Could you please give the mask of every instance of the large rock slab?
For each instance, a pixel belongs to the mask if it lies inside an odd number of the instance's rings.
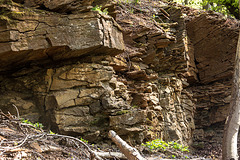
[[[1,67],[0,71],[4,71],[24,65],[30,64],[33,62],[36,64],[40,63],[42,64],[60,60],[79,57],[84,55],[101,54],[99,53],[114,55],[121,53],[124,49],[123,39],[120,27],[117,24],[111,17],[101,15],[95,12],[89,12],[82,14],[60,15],[59,14],[41,11],[28,10],[23,8],[12,7],[3,4],[2,7],[9,11],[9,15],[11,16],[0,19],[0,61]]]
[[[187,25],[186,24],[189,39],[192,44],[195,56],[195,61],[198,72],[199,83],[191,87],[194,100],[195,98],[196,112],[194,118],[196,129],[193,136],[194,146],[195,148],[206,147],[208,143],[214,146],[217,144],[221,144],[223,135],[224,125],[228,112],[231,96],[232,79],[234,67],[234,63],[237,45],[239,30],[239,25],[240,23],[237,19],[227,18],[220,14],[200,11],[190,11],[189,14]]]
[[[201,83],[208,83],[216,81],[223,79],[227,79],[232,76],[233,72],[234,60],[238,38],[239,28],[236,26],[238,22],[232,19],[226,19],[221,15],[216,15],[218,14],[213,15],[204,13],[198,16],[193,19],[187,23],[188,37],[189,35],[190,40],[193,44],[196,62],[199,73],[199,78]]]
[[[66,12],[74,11],[79,10],[83,10],[88,8],[92,4],[94,0],[50,0],[52,1],[46,0],[12,0],[15,2],[24,4],[24,6],[38,8],[43,8],[49,10],[63,13]]]

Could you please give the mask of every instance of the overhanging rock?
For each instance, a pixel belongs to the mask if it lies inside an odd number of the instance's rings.
[[[96,12],[89,12],[82,14],[60,15],[60,14],[34,10],[28,10],[21,8],[4,5],[0,6],[9,11],[6,17],[4,14],[0,20],[0,72],[10,70],[17,67],[18,68],[24,65],[42,63],[40,64],[50,63],[54,61],[79,57],[83,55],[102,54],[100,53],[114,55],[121,53],[124,49],[123,39],[121,29],[113,19],[109,16],[101,15]]]

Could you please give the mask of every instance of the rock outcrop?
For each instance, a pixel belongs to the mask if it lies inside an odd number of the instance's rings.
[[[143,2],[154,10],[150,13],[144,7],[134,3],[120,4],[115,11],[110,11],[116,17],[116,21],[109,16],[90,11],[91,5],[100,3],[89,1],[62,1],[58,3],[54,1],[25,1],[15,1],[27,7],[32,7],[36,9],[28,9],[16,3],[6,4],[1,4],[3,15],[1,19],[1,45],[0,49],[1,79],[1,110],[15,112],[11,104],[15,104],[18,108],[22,117],[35,121],[41,121],[53,130],[61,133],[79,136],[95,142],[106,138],[106,132],[110,129],[114,129],[120,135],[133,144],[156,138],[163,138],[167,140],[179,140],[183,143],[191,142],[192,133],[195,127],[193,118],[194,106],[191,92],[185,88],[189,85],[186,79],[196,79],[196,74],[193,56],[188,50],[184,20],[180,8],[170,7],[165,3],[155,4]],[[153,14],[163,20],[162,23],[153,23],[151,19]],[[112,2],[108,3],[104,2],[104,7],[111,6],[111,10],[117,7]],[[127,13],[133,6],[136,10],[131,13]],[[38,9],[46,9],[44,11]]]
[[[120,27],[111,17],[102,15],[95,12],[90,12],[79,14],[61,15],[56,13],[44,11],[41,12],[37,10],[30,9],[26,9],[16,6],[4,4],[6,5],[2,5],[2,12],[5,11],[1,20],[1,39],[0,54],[1,72],[33,64],[43,65],[47,63],[53,63],[56,61],[79,57],[86,54],[90,56],[98,54],[103,54],[116,55],[120,53],[124,50],[124,46]]]
[[[233,69],[239,31],[238,27],[240,22],[232,18],[226,19],[223,15],[209,12],[209,13],[203,12],[199,14],[195,11],[195,16],[190,15],[190,19],[188,19],[187,26],[188,36],[194,49],[195,61],[198,73],[199,82],[192,86],[191,89],[193,93],[193,98],[196,99],[196,110],[195,119],[196,129],[193,138],[195,142],[194,144],[196,147],[203,148],[205,142],[213,144],[215,146],[222,142],[223,130],[225,120],[228,113],[228,109],[231,98],[231,92]]]
[[[191,144],[192,140],[199,142],[218,134],[222,129],[211,132],[207,131],[225,120],[227,108],[230,100],[230,93],[234,54],[236,49],[237,35],[236,23],[219,15],[207,13],[190,15],[187,9],[161,2],[141,1],[142,5],[135,3],[116,3],[112,1],[78,1],[74,0],[50,1],[11,0],[1,3],[0,30],[0,91],[1,95],[0,108],[4,111],[14,113],[15,109],[10,104],[15,104],[18,108],[22,117],[35,121],[40,121],[53,130],[65,134],[80,136],[93,142],[106,139],[108,130],[113,129],[123,138],[133,144],[139,144],[144,141],[156,138],[162,138],[167,141],[172,140],[178,140],[185,144]],[[105,8],[109,8],[109,13],[113,17],[90,10],[93,5],[101,5]]]

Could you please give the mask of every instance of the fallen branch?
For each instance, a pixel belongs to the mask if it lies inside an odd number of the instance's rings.
[[[112,140],[119,148],[123,154],[127,157],[128,160],[147,160],[141,156],[137,149],[134,148],[129,145],[123,140],[112,130],[110,130],[108,136],[109,134],[109,136]]]
[[[122,159],[127,159],[127,158],[124,154],[117,152],[93,152],[100,157],[105,158],[109,158],[109,159],[113,158]]]
[[[82,158],[87,158],[93,160],[102,160],[102,158],[96,154],[83,142],[75,137],[60,135],[55,134],[55,135],[45,133],[42,129],[29,124],[22,123],[19,118],[14,116],[10,114],[4,114],[0,109],[0,118],[1,124],[0,129],[1,133],[4,137],[0,136],[0,159],[4,159],[9,156],[8,153],[16,153],[16,156],[21,156],[19,153],[26,148],[31,148],[29,152],[28,152],[30,159],[34,158],[30,156],[39,157],[45,160],[45,155],[49,152],[61,152],[68,157],[74,157],[75,159]],[[54,141],[53,137],[61,137],[66,138],[66,140],[71,139],[76,145],[78,150],[74,151],[76,150],[70,148],[59,146],[58,140]],[[37,147],[27,145],[33,142],[37,142],[35,143],[42,149],[38,152]]]
[[[22,139],[22,141],[19,145],[12,147],[7,147],[9,146],[5,147],[2,147],[1,145],[0,150],[6,150],[4,151],[9,150],[10,150],[18,148],[22,146],[23,144],[24,146],[24,143],[28,140],[29,136],[28,134],[23,141]]]

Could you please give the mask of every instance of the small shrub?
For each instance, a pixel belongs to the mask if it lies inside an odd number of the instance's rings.
[[[27,119],[21,119],[21,120],[22,123],[26,123],[31,125],[36,128],[42,129],[43,128],[43,124],[38,122],[34,123],[33,123]]]
[[[49,133],[50,134],[57,134],[55,133],[50,130]]]
[[[169,147],[168,143],[167,143],[164,141],[160,139],[155,139],[155,140],[147,142],[144,144],[141,145],[145,146],[151,150],[154,150],[159,149],[163,151],[164,151]]]
[[[150,149],[151,150],[155,150],[164,152],[168,150],[169,151],[174,151],[179,152],[179,151],[183,153],[184,152],[189,152],[188,146],[184,146],[178,143],[173,141],[169,142],[166,142],[160,139],[156,139],[151,141],[144,143],[146,144],[141,144],[144,146]],[[174,155],[171,155],[170,157],[175,159],[178,156]]]
[[[107,12],[108,8],[106,8],[103,10],[102,11],[102,6],[100,6],[96,5],[96,6],[92,8],[92,11],[97,11],[101,14],[109,15],[108,14],[108,10]]]
[[[89,142],[86,140],[81,137],[80,140],[87,144]]]

